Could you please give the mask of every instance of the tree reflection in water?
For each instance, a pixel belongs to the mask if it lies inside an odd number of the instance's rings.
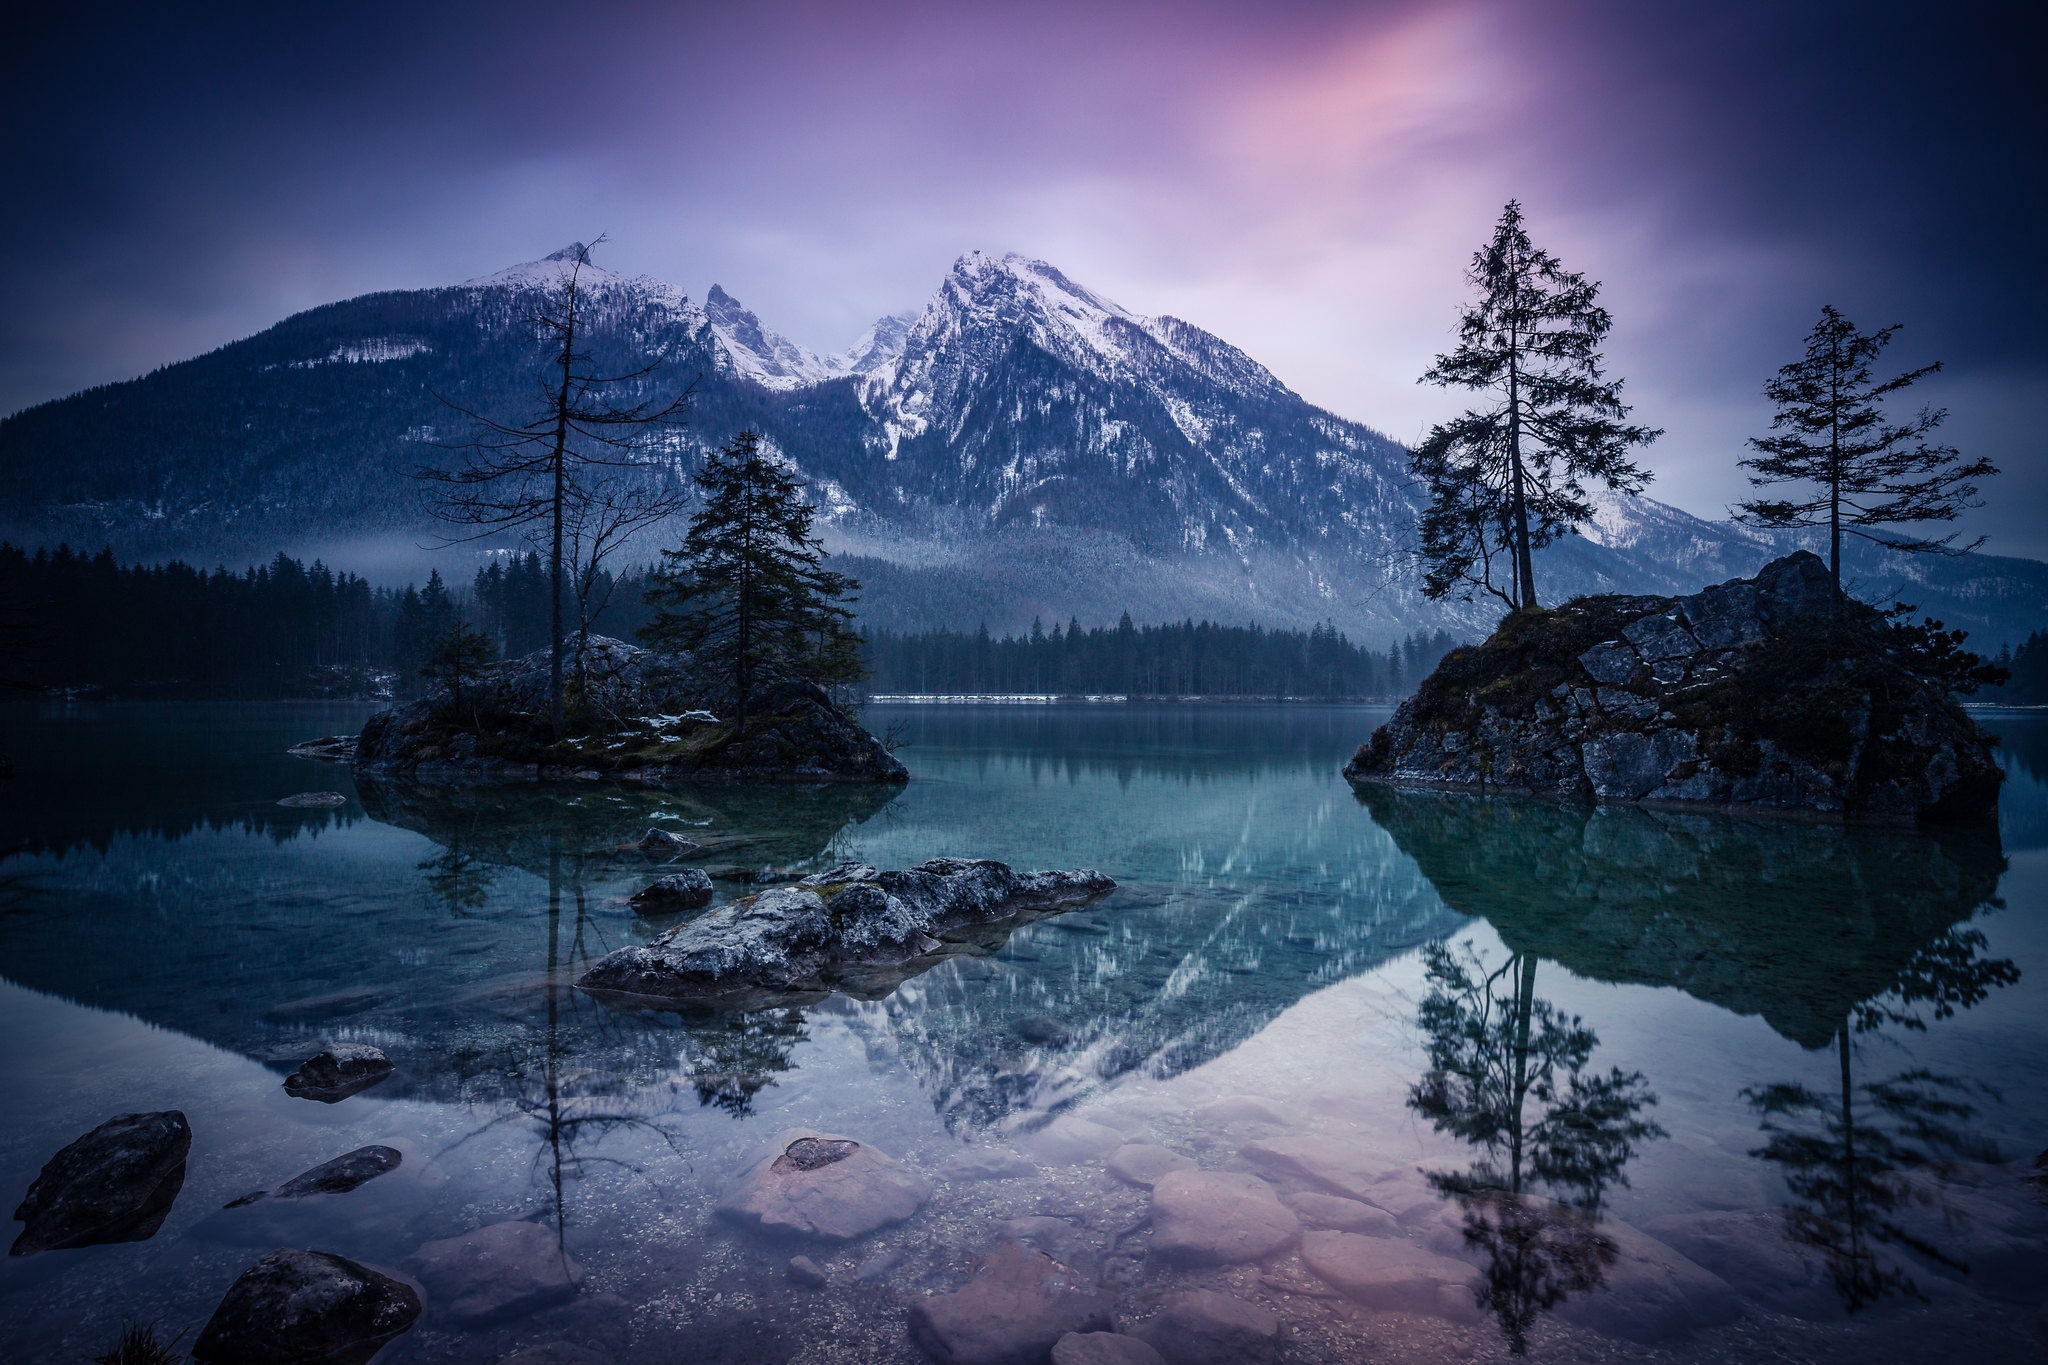
[[[1625,1167],[1641,1143],[1665,1134],[1643,1111],[1657,1102],[1640,1072],[1588,1072],[1598,1035],[1580,1019],[1535,996],[1538,959],[1520,952],[1493,969],[1468,945],[1461,954],[1435,943],[1423,951],[1429,990],[1417,1020],[1428,1039],[1429,1068],[1410,1091],[1408,1106],[1443,1131],[1479,1148],[1479,1157],[1463,1172],[1429,1172],[1430,1183],[1462,1206],[1464,1240],[1487,1257],[1484,1276],[1474,1290],[1480,1307],[1496,1316],[1515,1354],[1526,1353],[1528,1331],[1540,1315],[1570,1296],[1599,1286],[1616,1250],[1596,1229],[1602,1197],[1610,1185],[1627,1185]]]
[[[1852,1005],[1835,1032],[1840,1086],[1831,1096],[1790,1081],[1749,1088],[1742,1093],[1760,1116],[1767,1143],[1752,1153],[1781,1167],[1792,1202],[1786,1209],[1789,1235],[1821,1253],[1834,1286],[1852,1312],[1891,1294],[1918,1294],[1917,1284],[1886,1248],[1903,1248],[1951,1269],[1968,1270],[1965,1262],[1901,1220],[1911,1207],[1936,1202],[1928,1188],[1909,1179],[1916,1172],[1937,1173],[1944,1163],[1963,1158],[1998,1159],[1967,1131],[1985,1087],[1920,1068],[1909,1068],[1881,1081],[1855,1082],[1854,1067],[1860,1039],[1876,1041],[1886,1027],[1915,1032],[1981,1002],[1990,992],[2020,979],[2012,961],[1985,957],[1986,938],[1981,931],[1953,926],[1918,949],[1900,969],[1890,990]]]

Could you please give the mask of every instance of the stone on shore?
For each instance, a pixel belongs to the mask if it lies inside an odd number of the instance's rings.
[[[757,1162],[717,1206],[721,1215],[766,1232],[791,1234],[828,1241],[849,1241],[912,1217],[932,1195],[931,1183],[874,1148],[848,1138],[799,1129],[783,1133],[775,1139],[775,1152]]]
[[[1301,1234],[1297,1216],[1280,1202],[1269,1185],[1255,1176],[1223,1171],[1182,1170],[1165,1174],[1153,1185],[1151,1201],[1152,1253],[1167,1261],[1188,1265],[1225,1265],[1261,1260],[1290,1248]]]
[[[1400,1237],[1368,1236],[1345,1232],[1325,1230],[1308,1232],[1302,1239],[1301,1259],[1309,1271],[1354,1302],[1377,1309],[1467,1319],[1477,1315],[1469,1287],[1478,1275],[1473,1265],[1426,1250]]]
[[[257,1191],[230,1202],[226,1208],[240,1207],[264,1199],[296,1199],[312,1195],[346,1193],[377,1177],[397,1168],[402,1164],[402,1155],[397,1149],[380,1145],[368,1145],[354,1150],[308,1170],[269,1191]]]
[[[556,1231],[540,1223],[517,1221],[489,1225],[455,1237],[425,1243],[414,1253],[413,1264],[434,1296],[436,1311],[470,1325],[516,1318],[574,1297],[582,1278],[580,1269],[561,1247]]]
[[[382,1050],[366,1044],[338,1044],[306,1061],[282,1082],[286,1091],[293,1096],[333,1104],[382,1082],[394,1071],[394,1065]]]
[[[707,873],[700,869],[692,868],[665,877],[631,896],[629,902],[635,910],[645,913],[661,913],[700,908],[710,903],[714,894],[713,884]]]
[[[26,1225],[9,1252],[14,1256],[107,1243],[145,1240],[154,1235],[170,1211],[185,1177],[192,1133],[182,1111],[116,1115],[65,1146],[45,1163],[12,1216]]]
[[[781,887],[728,903],[658,936],[644,947],[620,948],[597,963],[577,981],[583,989],[689,1007],[741,1007],[836,990],[875,999],[945,956],[969,950],[991,934],[998,939],[1025,920],[1071,908],[1109,892],[1116,883],[1097,871],[1016,872],[1000,862],[941,858],[905,870],[879,871],[860,863],[844,863]]]
[[[917,1299],[908,1312],[911,1339],[939,1365],[1040,1365],[1063,1336],[1110,1331],[1115,1298],[1099,1290],[1071,1268],[1020,1242],[1006,1241],[982,1258],[968,1284],[955,1292]]]
[[[1822,560],[1803,550],[1773,562],[1751,579],[1736,579],[1685,597],[1588,596],[1553,609],[1512,614],[1483,645],[1455,650],[1352,759],[1344,773],[1351,781],[1491,792],[1520,792],[1601,801],[1675,803],[1742,809],[1797,809],[1835,816],[1897,821],[1982,818],[1994,811],[2003,775],[1987,737],[1878,611],[1838,594]]]
[[[235,1281],[194,1342],[193,1359],[201,1365],[363,1365],[392,1339],[411,1327],[422,1311],[419,1297],[408,1285],[344,1257],[322,1252],[282,1249],[262,1258]]]
[[[1281,1342],[1279,1318],[1267,1309],[1223,1293],[1201,1289],[1181,1296],[1132,1332],[1155,1349],[1168,1365],[1252,1365],[1273,1360]]]

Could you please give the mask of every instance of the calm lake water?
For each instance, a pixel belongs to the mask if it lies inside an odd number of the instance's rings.
[[[238,1273],[273,1246],[328,1249],[410,1277],[420,1245],[511,1219],[540,1223],[581,1270],[573,1299],[480,1326],[459,1323],[430,1279],[425,1317],[379,1361],[495,1361],[538,1342],[573,1341],[615,1361],[914,1361],[906,1306],[961,1286],[1010,1218],[1065,1219],[1064,1257],[1100,1277],[1134,1326],[1189,1289],[1220,1290],[1279,1316],[1284,1360],[1592,1359],[2039,1360],[2047,1349],[2048,1219],[2032,1164],[2048,1132],[2048,717],[1994,716],[2010,773],[1997,828],[1926,833],[1407,794],[1354,796],[1337,769],[1386,711],[1335,707],[874,707],[916,778],[903,790],[400,788],[282,754],[287,744],[360,724],[358,706],[97,705],[0,711],[18,776],[0,787],[0,1196],[15,1200],[57,1149],[118,1112],[182,1109],[194,1134],[187,1176],[170,1215],[149,1239],[0,1262],[0,1335],[6,1360],[78,1362],[135,1319],[193,1335]],[[1023,928],[993,955],[951,959],[886,996],[712,1019],[618,1011],[572,988],[590,961],[677,922],[639,917],[625,899],[663,871],[622,847],[654,826],[704,840],[721,900],[849,856],[888,868],[947,854],[1108,871],[1121,887],[1104,902]],[[1328,1251],[1330,1227],[1464,1263],[1459,1287],[1345,1288],[1293,1249],[1247,1264],[1186,1268],[1149,1253],[1148,1188],[1112,1172],[1172,1160],[1261,1176]],[[843,1246],[764,1241],[714,1212],[737,1175],[796,1127],[850,1136],[931,1177],[932,1200],[908,1221]],[[287,1096],[280,1077],[324,1045],[373,1042],[398,1064],[391,1080],[333,1106]],[[347,1194],[222,1206],[370,1142],[400,1150],[400,1168]],[[347,796],[337,810],[281,809],[278,798],[314,789]],[[828,1273],[823,1289],[789,1281],[795,1251]],[[1517,1125],[1504,1093],[1534,1077]],[[1503,1184],[1539,1197],[1518,1206],[1483,1191]]]

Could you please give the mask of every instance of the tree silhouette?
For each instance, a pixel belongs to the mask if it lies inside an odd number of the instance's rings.
[[[1430,1183],[1462,1205],[1465,1240],[1488,1257],[1485,1275],[1475,1292],[1481,1309],[1494,1313],[1516,1354],[1526,1352],[1528,1331],[1538,1317],[1569,1295],[1599,1286],[1616,1252],[1595,1230],[1602,1198],[1609,1186],[1627,1184],[1625,1168],[1640,1143],[1666,1134],[1641,1112],[1657,1102],[1640,1072],[1587,1072],[1599,1036],[1577,1016],[1566,1014],[1535,994],[1537,958],[1516,953],[1492,971],[1469,945],[1461,956],[1437,942],[1422,951],[1430,991],[1418,1010],[1418,1023],[1428,1039],[1428,1068],[1409,1092],[1408,1107],[1481,1151],[1465,1172],[1429,1172]]]
[[[1625,422],[1630,410],[1619,398],[1622,381],[1603,378],[1600,347],[1612,325],[1611,315],[1596,303],[1599,287],[1530,242],[1518,202],[1507,203],[1491,242],[1474,255],[1467,277],[1481,298],[1461,311],[1458,348],[1437,358],[1420,382],[1488,392],[1492,404],[1435,426],[1411,455],[1411,468],[1432,496],[1421,522],[1425,596],[1438,599],[1463,586],[1484,589],[1520,611],[1538,606],[1531,553],[1591,517],[1588,480],[1628,494],[1640,491],[1650,475],[1627,458],[1629,448],[1652,441],[1662,432]],[[1506,592],[1492,580],[1495,557],[1507,557],[1513,588]]]
[[[1983,957],[1987,941],[1981,931],[1952,927],[1922,946],[1900,970],[1889,990],[1851,1006],[1835,1035],[1840,1087],[1830,1096],[1793,1081],[1748,1088],[1742,1093],[1759,1115],[1767,1141],[1751,1154],[1780,1166],[1792,1201],[1786,1212],[1791,1238],[1820,1252],[1836,1289],[1852,1312],[1891,1294],[1917,1294],[1917,1286],[1903,1267],[1883,1254],[1885,1247],[1903,1247],[1953,1269],[1967,1269],[1964,1263],[1901,1222],[1900,1213],[1933,1197],[1901,1176],[1965,1156],[1995,1157],[1970,1137],[1966,1127],[1977,1111],[1971,1096],[1982,1087],[1916,1067],[1879,1082],[1855,1082],[1853,1040],[1891,1026],[1914,1032],[1980,1003],[1994,990],[2017,982],[2020,970],[2010,960]]]
[[[1770,436],[1749,440],[1758,457],[1742,461],[1755,487],[1791,482],[1811,484],[1811,495],[1802,501],[1758,498],[1736,505],[1736,520],[1768,529],[1828,527],[1831,570],[1838,590],[1841,582],[1841,545],[1844,532],[1902,552],[1963,554],[1983,541],[1956,548],[1954,534],[1939,539],[1910,537],[1878,529],[1905,523],[1953,521],[1961,511],[1977,505],[1975,480],[1998,473],[1989,460],[1962,461],[1956,449],[1927,441],[1947,415],[1945,409],[1924,408],[1906,423],[1893,424],[1884,417],[1881,401],[1942,368],[1938,362],[1878,382],[1871,366],[1899,329],[1897,324],[1866,334],[1829,305],[1807,337],[1804,357],[1782,367],[1764,390],[1777,407]]]
[[[739,733],[745,735],[748,709],[763,678],[781,673],[828,684],[861,678],[860,637],[851,630],[848,604],[859,583],[826,568],[822,544],[812,533],[814,511],[801,495],[806,484],[763,451],[759,434],[747,429],[706,460],[694,478],[704,497],[680,549],[664,551],[665,566],[655,574],[647,597],[664,608],[642,633],[652,643],[693,653],[700,665],[728,680]]]

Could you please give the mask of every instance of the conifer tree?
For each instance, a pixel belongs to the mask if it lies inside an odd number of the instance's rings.
[[[497,657],[490,638],[457,617],[434,645],[433,651],[420,671],[424,678],[449,685],[453,704],[459,709],[463,703],[463,684],[466,679],[473,681],[478,671]]]
[[[1782,367],[1764,389],[1777,408],[1770,436],[1749,440],[1758,457],[1741,461],[1757,488],[1791,481],[1811,486],[1806,500],[1756,498],[1736,505],[1736,520],[1770,529],[1828,527],[1830,542],[1829,564],[1837,590],[1841,586],[1841,540],[1845,532],[1902,552],[1963,554],[1983,543],[1955,546],[1956,535],[1923,539],[1878,529],[1904,523],[1953,521],[1961,511],[1977,505],[1975,480],[1999,472],[1987,458],[1964,462],[1954,448],[1927,441],[1946,416],[1946,410],[1925,407],[1911,420],[1894,425],[1882,414],[1881,401],[1941,368],[1939,361],[1879,383],[1871,365],[1899,330],[1898,324],[1865,334],[1832,306],[1823,306],[1821,318],[1807,336],[1804,357]]]
[[[1460,588],[1486,590],[1520,611],[1537,606],[1531,553],[1592,516],[1587,484],[1596,480],[1617,491],[1638,493],[1650,475],[1626,457],[1630,448],[1653,440],[1662,432],[1625,422],[1630,410],[1619,398],[1622,381],[1604,378],[1599,350],[1612,324],[1610,313],[1596,303],[1599,287],[1530,242],[1518,202],[1508,202],[1490,243],[1475,254],[1467,277],[1481,297],[1461,312],[1458,348],[1437,358],[1420,382],[1485,391],[1491,401],[1433,429],[1411,457],[1411,469],[1428,487],[1432,500],[1421,521],[1425,596],[1438,599]],[[1495,561],[1505,558],[1509,589],[1495,582]]]
[[[641,633],[651,644],[693,652],[728,682],[740,733],[745,734],[748,709],[761,683],[776,675],[798,676],[823,685],[856,681],[863,676],[860,636],[851,629],[850,603],[859,583],[825,567],[823,545],[812,533],[814,511],[801,495],[807,484],[762,451],[759,433],[747,429],[708,459],[693,477],[702,498],[680,549],[663,551],[664,565],[653,574],[647,600],[663,608]]]

